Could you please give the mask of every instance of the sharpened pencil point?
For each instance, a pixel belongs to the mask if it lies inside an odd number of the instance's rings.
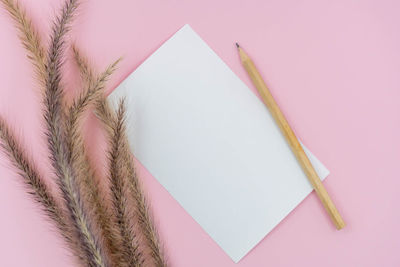
[[[237,48],[239,48],[240,47],[238,43],[237,42],[235,43]]]

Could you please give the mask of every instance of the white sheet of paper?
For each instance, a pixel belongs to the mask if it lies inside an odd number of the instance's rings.
[[[115,108],[121,96],[126,98],[128,131],[129,139],[135,156],[181,205],[236,263],[254,247],[291,211],[311,192],[312,188],[264,104],[253,93],[187,24],[166,42],[125,80],[109,97]],[[330,172],[305,148],[307,154],[321,178],[325,178]]]

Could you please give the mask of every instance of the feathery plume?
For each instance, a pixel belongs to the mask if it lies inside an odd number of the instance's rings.
[[[154,221],[149,208],[149,204],[144,196],[139,179],[136,172],[134,162],[127,137],[125,133],[125,127],[123,124],[120,143],[120,149],[121,151],[119,156],[120,164],[125,169],[125,173],[127,180],[126,182],[135,204],[136,211],[135,215],[137,219],[138,225],[142,232],[149,248],[150,249],[151,259],[157,267],[167,267],[168,265],[159,240],[158,234],[154,224]],[[110,108],[106,99],[100,99],[97,105],[97,112],[102,121],[106,122],[106,127],[108,132],[112,132],[115,128],[112,122],[118,121],[118,113],[116,117],[110,109]]]
[[[79,51],[78,47],[74,44],[72,44],[72,49],[74,57],[75,62],[78,66],[79,72],[81,79],[87,87],[91,86],[95,79],[95,73],[94,75],[93,70],[90,66],[88,59]]]
[[[88,86],[89,86],[93,83],[95,79],[95,75],[93,70],[89,63],[88,59],[83,55],[75,45],[73,45],[74,58],[79,70],[82,81]],[[112,135],[112,123],[115,118],[114,113],[109,106],[109,105],[104,96],[99,97],[95,103],[96,111],[95,109],[95,114],[106,127],[108,135]]]
[[[76,246],[75,251],[83,250],[86,256],[78,255],[87,266],[109,266],[109,260],[102,247],[102,239],[97,236],[91,216],[93,208],[105,237],[113,236],[112,229],[106,227],[110,225],[105,219],[107,211],[105,207],[95,205],[101,203],[98,185],[92,179],[95,175],[89,164],[82,139],[78,131],[80,119],[89,104],[95,99],[100,99],[97,105],[101,119],[106,123],[111,138],[110,165],[113,169],[110,174],[114,205],[117,211],[118,223],[120,227],[124,245],[123,250],[129,266],[140,266],[144,263],[136,242],[130,212],[127,208],[127,189],[131,190],[137,203],[139,216],[139,223],[144,230],[157,266],[166,266],[160,252],[160,248],[155,230],[152,224],[147,205],[137,181],[127,139],[124,135],[124,106],[121,102],[117,115],[113,114],[101,93],[107,79],[117,66],[118,60],[96,79],[89,67],[81,69],[82,76],[87,78],[87,89],[78,98],[70,108],[68,116],[64,114],[62,105],[63,99],[63,92],[61,84],[61,69],[65,43],[64,36],[68,31],[73,14],[77,7],[77,0],[68,0],[63,7],[61,16],[57,17],[52,29],[51,40],[47,58],[40,43],[40,39],[31,22],[18,4],[12,0],[0,0],[13,18],[20,32],[19,36],[24,46],[28,52],[28,56],[34,65],[38,80],[47,88],[44,93],[45,117],[47,124],[47,129],[46,133],[51,153],[52,164],[58,178],[58,182],[71,218],[66,218],[38,174],[36,170],[24,153],[4,121],[0,118],[0,129],[1,145],[8,155],[24,180],[32,189],[35,194],[35,199],[44,205],[46,211],[57,224],[61,232],[70,243]],[[83,193],[89,195],[90,208],[85,205]],[[81,189],[82,185],[79,180],[79,176],[83,177],[84,183],[89,190]],[[72,229],[67,223],[70,219],[72,223]],[[125,181],[127,175],[131,179]],[[131,183],[125,187],[127,181]],[[110,240],[105,241],[110,244]]]
[[[0,115],[0,145],[4,153],[8,158],[25,184],[28,191],[39,204],[41,204],[43,210],[55,224],[67,242],[68,245],[81,262],[86,263],[85,259],[80,250],[80,247],[67,222],[68,222],[61,205],[58,203],[50,190],[37,169],[32,159],[28,157],[14,134],[4,119]]]
[[[81,120],[83,114],[86,110],[89,105],[96,99],[103,97],[103,91],[105,83],[111,74],[115,71],[116,67],[120,60],[119,58],[105,70],[95,81],[88,85],[88,88],[81,93],[74,101],[72,105],[69,107],[68,111],[66,127],[66,140],[69,153],[69,157],[74,161],[78,158],[80,154],[78,150],[83,144],[82,138],[79,131],[79,124]]]
[[[78,128],[83,113],[91,102],[93,97],[102,93],[104,86],[106,80],[114,71],[119,60],[107,68],[97,79],[85,80],[85,85],[86,89],[73,103],[69,109],[66,130],[66,135],[67,145],[69,149],[72,164],[78,175],[79,182],[86,199],[93,208],[94,215],[103,234],[108,251],[114,264],[118,266],[123,266],[124,262],[121,262],[121,255],[120,250],[122,239],[118,230],[112,222],[111,213],[103,200],[104,192],[102,192],[98,183],[99,179],[95,174],[94,170],[90,164],[90,161],[85,149],[83,138]],[[85,77],[93,77],[92,74],[85,73]],[[73,45],[74,54],[79,53]]]
[[[112,64],[95,80],[87,85],[87,89],[82,92],[79,97],[75,99],[68,111],[68,120],[66,128],[67,136],[68,141],[74,142],[75,135],[79,133],[77,126],[78,126],[79,119],[90,103],[97,99],[101,99],[103,96],[103,91],[106,82],[110,76],[115,70],[118,64],[121,60],[121,57]],[[73,143],[68,147],[76,147]]]
[[[148,204],[141,188],[140,182],[137,176],[132,155],[130,151],[128,139],[124,133],[122,139],[122,154],[125,161],[125,167],[128,171],[128,185],[136,204],[137,214],[139,226],[142,230],[149,248],[154,264],[158,267],[164,267],[168,266],[167,262],[163,253],[162,247],[149,208],[149,204]],[[105,97],[101,97],[96,103],[95,115],[96,115],[104,125],[110,139],[113,133],[113,121],[115,125],[116,117]],[[89,64],[87,59],[82,55],[76,47],[74,47],[75,60],[78,65],[82,79],[88,83],[94,80],[93,71]]]
[[[143,262],[142,255],[139,251],[131,213],[128,208],[128,195],[126,191],[127,189],[125,177],[126,175],[123,161],[121,161],[122,156],[121,153],[121,143],[124,133],[124,120],[125,110],[124,101],[121,100],[117,114],[116,120],[113,125],[113,135],[110,141],[109,163],[111,190],[113,198],[113,204],[118,224],[123,240],[123,254],[129,265],[129,266],[134,267],[142,266]]]
[[[95,104],[95,114],[97,117],[103,124],[108,136],[112,136],[112,129],[113,121],[115,121],[115,114],[111,108],[109,104],[109,103],[105,97],[98,99]]]
[[[89,157],[86,152],[82,137],[78,135],[79,140],[74,141],[77,147],[73,148],[74,158],[72,161],[72,166],[77,172],[77,182],[85,200],[91,208],[90,212],[92,213],[96,220],[102,234],[107,247],[107,251],[114,266],[124,266],[121,260],[121,252],[120,254],[121,240],[118,230],[114,226],[112,222],[112,215],[106,203],[105,193],[99,184],[99,179],[91,165]]]
[[[60,16],[57,16],[52,28],[52,32],[50,45],[48,53],[46,85],[46,89],[44,94],[45,114],[45,119],[47,123],[47,132],[48,144],[51,154],[50,158],[56,174],[58,178],[58,184],[62,192],[67,207],[70,213],[72,223],[86,255],[88,260],[89,266],[99,266],[104,267],[109,266],[109,261],[102,246],[102,241],[95,232],[93,223],[85,207],[76,179],[76,173],[71,164],[64,136],[65,130],[63,123],[65,116],[61,105],[63,96],[63,92],[61,84],[61,67],[63,63],[63,55],[65,43],[64,38],[69,29],[72,18],[78,4],[77,0],[67,0],[62,9]]]
[[[77,240],[77,235],[73,233],[73,229],[67,224],[68,220],[65,216],[61,214],[61,209],[52,205],[56,204],[53,197],[47,194],[45,185],[41,180],[34,168],[31,164],[28,159],[24,157],[23,151],[11,133],[4,121],[2,121],[3,135],[9,142],[3,142],[3,148],[6,150],[9,157],[13,156],[13,160],[14,166],[18,169],[21,176],[25,177],[25,181],[31,181],[28,183],[36,193],[36,200],[44,205],[48,215],[56,222],[61,233],[65,238],[73,251],[80,260],[84,263],[88,263],[86,258],[82,255],[81,246]],[[1,0],[3,5],[13,19],[16,26],[19,31],[19,37],[24,47],[28,51],[28,56],[35,68],[36,75],[41,85],[46,85],[48,76],[47,75],[46,56],[38,34],[31,21],[26,15],[26,12],[19,6],[18,2],[11,0]],[[61,33],[57,36],[61,37],[66,27],[61,27]],[[72,13],[75,5],[71,5],[68,12]],[[62,37],[57,41],[62,44]],[[30,176],[31,180],[27,180]]]
[[[21,42],[28,53],[28,57],[31,61],[35,68],[35,72],[38,79],[41,85],[45,85],[46,75],[46,58],[44,49],[41,44],[39,36],[31,21],[27,16],[25,11],[20,6],[17,1],[13,0],[0,0],[7,11],[14,21],[14,23],[19,32],[18,36]]]
[[[160,243],[157,231],[155,227],[153,218],[151,215],[149,208],[149,204],[146,199],[143,193],[140,182],[136,173],[133,158],[130,152],[129,148],[129,144],[127,138],[124,138],[122,147],[123,155],[128,172],[128,185],[136,204],[138,224],[142,230],[148,244],[151,253],[152,259],[157,267],[167,267],[168,265]]]

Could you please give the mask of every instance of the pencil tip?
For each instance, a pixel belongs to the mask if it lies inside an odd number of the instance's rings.
[[[240,47],[238,43],[237,42],[235,43],[237,48],[239,48]]]

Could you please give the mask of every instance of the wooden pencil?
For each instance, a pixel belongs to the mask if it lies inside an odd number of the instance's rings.
[[[331,219],[338,230],[342,229],[345,225],[345,223],[327,192],[314,168],[308,158],[294,133],[270,92],[251,59],[237,43],[236,43],[241,61],[243,65],[262,98],[263,101],[271,113],[292,150],[311,184],[316,192],[320,200],[331,218]]]

